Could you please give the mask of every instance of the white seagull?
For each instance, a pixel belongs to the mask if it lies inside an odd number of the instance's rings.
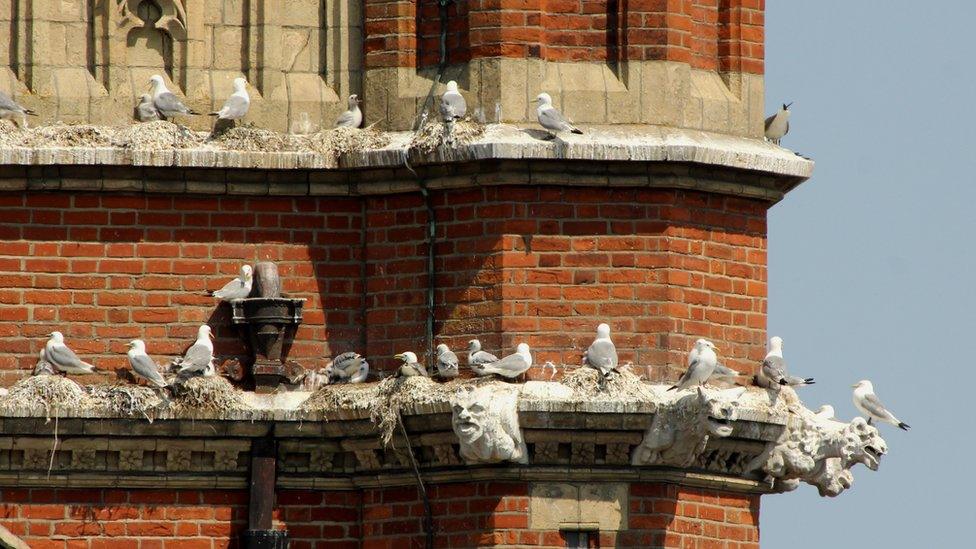
[[[37,116],[35,112],[22,106],[17,103],[8,95],[0,90],[0,119],[14,120],[22,129],[28,129],[27,115]]]
[[[609,325],[605,323],[601,323],[597,328],[597,337],[591,344],[584,355],[584,364],[585,364],[597,370],[605,377],[612,371],[616,370],[618,363],[618,356],[614,345],[610,338],[610,329]]]
[[[766,139],[775,144],[780,146],[780,141],[789,132],[789,121],[790,113],[789,108],[793,103],[782,104],[782,108],[774,114],[765,119],[765,135]]]
[[[215,373],[213,362],[214,358],[214,348],[211,340],[213,337],[211,327],[205,324],[199,327],[196,341],[186,352],[182,358],[178,375],[182,378],[198,375],[210,376]]]
[[[506,378],[513,379],[524,373],[532,366],[533,360],[530,350],[529,345],[525,343],[518,343],[516,353],[507,356],[495,362],[487,364],[470,364],[477,375],[482,376],[493,374],[501,376]]]
[[[768,382],[769,387],[777,389],[782,385],[797,386],[814,384],[814,378],[802,378],[788,375],[787,370],[786,363],[783,357],[783,338],[775,336],[770,339],[770,349],[763,361],[761,373]]]
[[[135,109],[136,117],[140,122],[147,122],[160,120],[160,114],[156,109],[151,95],[147,93],[140,96],[140,100]]]
[[[448,345],[444,344],[439,344],[436,349],[436,368],[438,376],[445,379],[451,379],[457,377],[459,373],[459,360],[456,354],[449,349]]]
[[[463,96],[459,92],[457,82],[452,80],[447,83],[447,89],[442,96],[440,106],[440,111],[443,121],[449,122],[463,118],[466,113],[466,102]]]
[[[142,340],[136,339],[128,343],[129,349],[126,353],[133,373],[137,377],[146,381],[151,384],[161,388],[169,386],[159,371],[157,364],[147,355],[145,344]]]
[[[63,334],[57,330],[49,334],[50,337],[45,346],[44,358],[59,371],[69,374],[87,374],[94,373],[94,366],[79,359],[77,355],[65,345]]]
[[[910,429],[909,425],[901,421],[885,408],[875,394],[871,381],[867,380],[861,380],[853,386],[853,403],[858,410],[867,417],[869,425],[874,420],[885,422],[898,427],[906,431]]]
[[[416,376],[428,377],[428,373],[423,365],[419,363],[416,354],[410,351],[405,352],[394,355],[394,358],[401,360],[402,362],[395,377],[418,377]]]
[[[481,342],[477,339],[470,340],[466,349],[468,352],[468,365],[472,368],[486,364],[497,362],[499,360],[497,356],[482,350]]]
[[[239,276],[226,284],[220,289],[212,292],[212,296],[225,301],[229,301],[246,298],[251,293],[253,284],[253,271],[250,265],[245,264],[241,267]]]
[[[715,345],[710,341],[703,339],[697,339],[693,348],[689,353],[688,358],[688,367],[686,371],[682,376],[678,383],[668,389],[668,391],[677,389],[678,391],[697,385],[704,385],[707,380],[711,377],[715,370],[717,365],[717,357]]]
[[[186,106],[178,97],[169,91],[160,75],[153,75],[150,79],[151,91],[154,105],[159,113],[165,118],[172,118],[178,116],[191,115],[195,115],[199,114]]]
[[[233,80],[233,84],[234,92],[229,96],[220,110],[208,114],[215,116],[222,120],[237,120],[242,118],[248,113],[250,102],[249,96],[246,90],[247,81],[243,78],[239,77]]]
[[[570,132],[576,134],[584,133],[567,120],[559,110],[552,106],[552,100],[549,94],[545,93],[540,93],[535,100],[538,102],[537,111],[538,122],[554,137],[559,132]]]
[[[325,369],[328,376],[330,384],[345,382],[356,382],[352,380],[361,375],[365,380],[365,373],[368,373],[369,366],[366,360],[362,356],[357,353],[351,351],[342,353],[335,358]]]
[[[336,120],[335,127],[346,127],[357,128],[362,124],[363,116],[362,112],[359,106],[360,102],[357,95],[354,94],[349,96],[348,101],[348,110],[342,113]]]

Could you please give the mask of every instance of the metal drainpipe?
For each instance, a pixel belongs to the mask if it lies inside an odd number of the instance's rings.
[[[272,432],[267,438],[253,439],[251,448],[250,491],[248,507],[248,529],[241,535],[242,549],[288,549],[289,543],[287,531],[273,529],[273,511],[275,503],[276,441]]]

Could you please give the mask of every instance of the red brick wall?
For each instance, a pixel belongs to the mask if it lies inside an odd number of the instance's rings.
[[[537,58],[554,61],[597,61],[666,60],[682,62],[707,70],[737,71],[761,74],[763,70],[764,0],[473,0],[449,3],[447,21],[447,63],[464,63],[471,59],[488,57]],[[441,26],[438,0],[420,0],[415,4],[403,1],[366,0],[366,63],[368,68],[407,66],[430,67],[438,64]]]
[[[330,354],[361,347],[362,305],[360,242],[362,235],[361,204],[356,200],[337,198],[209,198],[144,195],[13,193],[0,196],[0,385],[9,385],[32,368],[49,332],[62,330],[69,344],[79,355],[103,369],[127,368],[125,343],[134,338],[146,339],[149,353],[161,362],[180,353],[193,342],[198,325],[208,322],[216,329],[218,355],[244,355],[243,344],[230,326],[230,307],[204,294],[236,276],[242,262],[276,261],[288,296],[306,298],[304,319],[289,356],[309,367],[322,366]]]

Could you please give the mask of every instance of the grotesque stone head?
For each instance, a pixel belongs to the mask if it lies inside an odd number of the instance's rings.
[[[868,424],[862,417],[855,417],[844,431],[844,442],[841,451],[841,458],[845,468],[855,463],[862,463],[872,470],[878,470],[881,457],[886,454],[888,450],[885,441],[881,438],[877,428]]]
[[[512,461],[522,463],[527,462],[527,453],[518,424],[517,409],[518,392],[509,387],[488,386],[475,389],[469,388],[460,388],[452,401],[452,425],[459,442],[461,456],[469,463],[493,463],[503,461]]]
[[[700,386],[698,392],[698,397],[701,404],[702,418],[707,429],[711,435],[718,437],[729,437],[732,433],[732,423],[738,419],[738,414],[737,410],[739,406],[738,398],[743,394],[745,388],[728,391],[724,391],[712,397],[708,396]]]
[[[483,437],[491,419],[486,409],[486,403],[479,402],[476,398],[477,391],[462,389],[457,390],[452,408],[453,413],[452,422],[454,430],[462,444],[470,444]]]

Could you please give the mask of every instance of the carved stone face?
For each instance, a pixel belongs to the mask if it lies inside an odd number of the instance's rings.
[[[850,424],[845,434],[845,441],[843,449],[843,459],[848,463],[862,463],[870,469],[876,471],[879,467],[881,457],[886,454],[888,450],[886,444],[875,427],[870,425],[861,417],[857,417]]]
[[[737,399],[708,398],[703,391],[699,389],[699,397],[703,401],[705,417],[705,424],[710,434],[717,437],[727,437],[731,435],[733,430],[732,423],[738,419],[737,409],[739,404]]]
[[[481,438],[484,434],[488,421],[487,412],[484,406],[479,402],[466,398],[459,398],[457,402],[453,405],[453,412],[452,423],[455,431],[462,442],[467,443],[473,442]]]

